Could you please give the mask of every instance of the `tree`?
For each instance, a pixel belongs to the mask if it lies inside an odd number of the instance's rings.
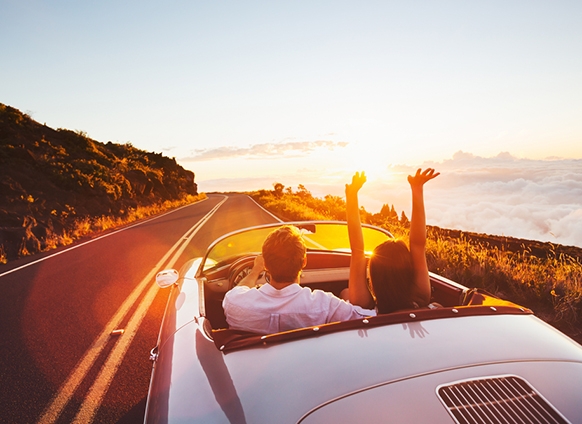
[[[282,183],[276,182],[274,184],[273,182],[274,192],[275,196],[280,197],[282,196],[285,186]]]
[[[398,215],[396,211],[395,210],[394,205],[391,205],[390,216],[389,215],[390,220],[395,221],[399,220],[398,219]]]
[[[383,204],[383,205],[380,211],[380,216],[383,218],[388,218],[390,215],[390,208],[388,204]]]
[[[304,199],[312,197],[311,193],[309,192],[303,184],[299,184],[298,187],[297,194],[300,198]]]
[[[394,205],[389,206],[388,204],[384,204],[381,209],[380,214],[381,217],[388,220],[389,221],[393,222],[398,221],[398,215],[396,211],[395,210]]]
[[[410,222],[406,215],[404,211],[402,211],[400,221],[401,225],[407,228],[409,227],[410,223]]]

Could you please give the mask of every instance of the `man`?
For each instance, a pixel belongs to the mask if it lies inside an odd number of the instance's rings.
[[[226,319],[230,328],[264,334],[268,334],[332,322],[361,318],[375,314],[375,310],[366,310],[351,304],[327,292],[299,286],[300,271],[306,266],[306,247],[300,232],[295,226],[285,225],[275,230],[268,235],[262,247],[262,255],[257,256],[251,271],[238,285],[226,293],[223,303]],[[271,280],[259,288],[255,287],[261,273],[266,269],[271,274]]]

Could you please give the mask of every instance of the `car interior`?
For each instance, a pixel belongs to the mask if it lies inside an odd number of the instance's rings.
[[[350,254],[342,252],[320,252],[309,251],[307,265],[301,274],[300,285],[330,292],[339,297],[341,292],[348,287]],[[247,255],[234,261],[231,265],[219,268],[207,274],[204,286],[204,293],[206,317],[211,323],[212,329],[216,330],[228,328],[222,305],[224,294],[238,283],[251,269],[254,261],[255,255]],[[463,305],[467,300],[468,289],[452,281],[436,276],[431,275],[432,298],[430,302],[435,302],[445,307],[451,307]],[[265,283],[268,276],[262,276],[258,283]]]

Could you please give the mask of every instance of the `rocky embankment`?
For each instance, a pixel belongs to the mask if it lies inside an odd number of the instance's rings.
[[[104,216],[121,218],[133,208],[152,205],[168,200],[178,200],[197,193],[194,173],[185,169],[176,163],[175,159],[166,157],[159,153],[147,152],[136,148],[129,144],[104,143],[90,139],[85,134],[64,129],[52,129],[35,121],[25,114],[14,108],[0,103],[0,257],[8,261],[23,255],[43,251],[49,239],[63,234],[83,218]]]

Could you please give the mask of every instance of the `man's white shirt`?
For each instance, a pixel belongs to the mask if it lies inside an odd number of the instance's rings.
[[[230,328],[264,334],[269,334],[327,323],[361,318],[376,315],[376,311],[365,309],[351,304],[337,297],[331,293],[320,290],[314,290],[294,283],[278,290],[269,284],[265,284],[259,288],[251,288],[247,286],[237,286],[227,292],[223,301],[223,306],[226,318]]]

